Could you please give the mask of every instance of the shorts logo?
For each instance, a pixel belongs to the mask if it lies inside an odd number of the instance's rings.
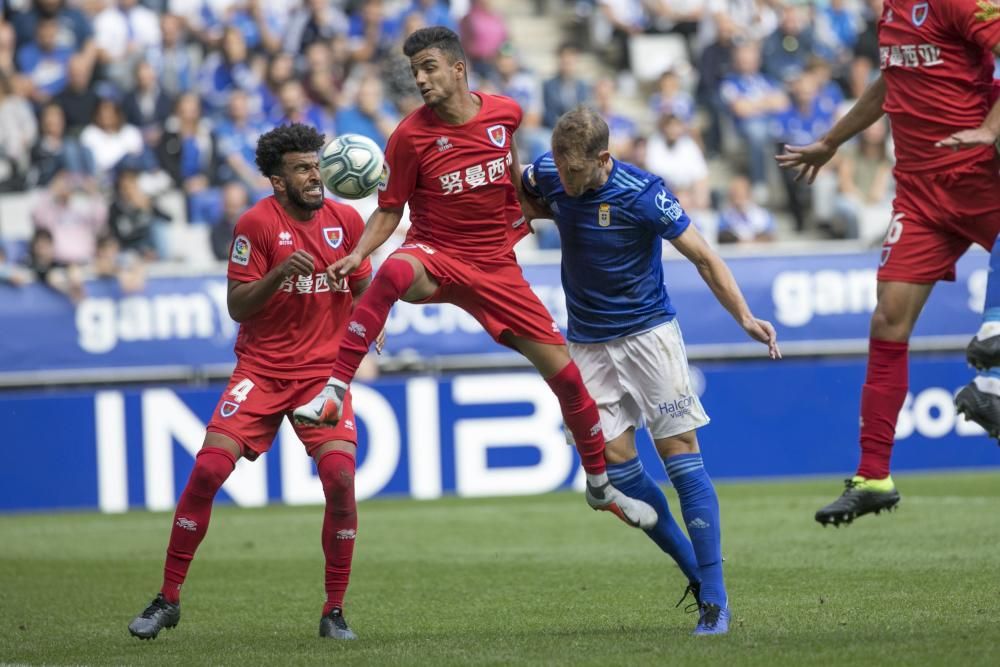
[[[344,428],[348,430],[355,430],[355,428],[354,424],[352,420],[344,420],[343,423]]]
[[[385,191],[388,186],[390,171],[389,165],[386,162],[383,166],[380,178],[377,186],[379,191]]]
[[[349,323],[348,330],[352,333],[363,338],[366,334],[366,328],[360,323],[356,321],[352,321]]]
[[[661,189],[655,198],[655,203],[658,209],[662,214],[662,222],[676,222],[683,214],[683,210],[678,202],[669,195],[666,190]]]
[[[914,5],[911,16],[914,27],[920,27],[927,19],[929,12],[929,3],[924,2]]]
[[[228,400],[224,401],[220,407],[220,413],[223,418],[228,418],[237,412],[240,406],[239,404]]]
[[[611,222],[611,206],[607,203],[600,203],[598,211],[598,225],[602,227],[608,227]]]
[[[329,227],[323,229],[323,236],[327,243],[331,248],[336,249],[340,247],[343,241],[343,231],[341,227]]]
[[[693,396],[682,395],[677,399],[668,403],[660,403],[657,407],[661,415],[667,415],[673,419],[685,416],[689,416],[692,414]]]
[[[248,265],[252,249],[249,239],[244,235],[238,235],[234,240],[232,248],[231,259],[232,262],[244,266]]]
[[[487,135],[491,142],[498,147],[503,148],[506,144],[506,128],[502,125],[493,125],[486,129]]]
[[[183,517],[179,517],[176,521],[176,525],[181,528],[188,531],[196,531],[198,527],[197,522],[187,518]]]

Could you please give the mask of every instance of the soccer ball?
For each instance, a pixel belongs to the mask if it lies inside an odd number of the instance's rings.
[[[378,186],[383,172],[384,162],[383,152],[376,143],[366,136],[348,133],[336,137],[323,148],[320,155],[320,166],[321,178],[329,191],[340,197],[348,199],[361,199],[372,193]]]

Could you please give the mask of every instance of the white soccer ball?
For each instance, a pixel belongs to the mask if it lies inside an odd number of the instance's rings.
[[[384,166],[384,154],[378,145],[365,135],[347,133],[336,137],[323,148],[320,155],[320,165],[321,177],[327,189],[337,196],[348,199],[361,199],[369,195],[378,187]]]

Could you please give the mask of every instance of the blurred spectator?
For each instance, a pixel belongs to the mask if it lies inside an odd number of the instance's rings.
[[[738,41],[760,41],[772,34],[778,25],[779,19],[774,7],[781,4],[775,0],[707,0],[709,16],[700,21],[695,52],[717,40],[717,30],[721,18],[727,17],[736,30]]]
[[[607,77],[596,80],[593,89],[593,106],[601,115],[609,127],[609,144],[611,155],[625,155],[631,151],[631,146],[637,135],[637,130],[635,122],[615,109],[616,87],[615,81]]]
[[[304,88],[310,100],[320,106],[328,113],[333,113],[338,107],[338,103],[347,75],[347,62],[338,63],[334,61],[332,42],[338,40],[345,43],[345,38],[341,36],[335,38],[329,42],[315,42],[308,47],[305,54]]]
[[[759,201],[767,200],[767,170],[773,147],[769,126],[772,115],[787,108],[788,100],[783,91],[760,72],[760,48],[756,42],[747,42],[736,47],[733,52],[734,71],[725,77],[720,87],[720,96],[734,119],[736,130],[746,143],[750,179],[753,185],[755,198]]]
[[[228,114],[215,128],[215,138],[220,160],[218,181],[222,182],[238,180],[254,192],[266,195],[270,190],[269,180],[259,173],[255,164],[257,141],[266,128],[250,116],[248,99],[245,92],[237,90],[230,95],[228,106]]]
[[[134,251],[148,260],[164,259],[168,256],[166,238],[166,227],[170,220],[169,216],[156,207],[155,203],[142,189],[139,184],[139,172],[131,168],[122,168],[118,172],[115,184],[114,200],[111,206],[108,218],[109,227],[123,249],[127,251]]]
[[[18,45],[23,45],[35,38],[39,21],[47,19],[54,19],[57,25],[56,44],[61,47],[65,47],[90,57],[94,56],[93,33],[91,23],[81,10],[74,6],[68,6],[65,0],[33,0],[31,9],[13,15],[12,22],[16,33]]]
[[[369,137],[384,149],[387,140],[398,122],[393,105],[384,99],[382,83],[374,74],[369,73],[364,75],[358,84],[356,94],[356,102],[337,113],[334,122],[337,132],[341,134],[356,133]]]
[[[754,202],[751,195],[751,183],[745,176],[737,175],[730,179],[727,202],[720,211],[718,239],[720,243],[742,243],[774,240],[775,231],[774,220],[768,211]]]
[[[0,75],[13,76],[16,70],[15,62],[16,58],[16,35],[14,29],[11,24],[4,22],[0,17]]]
[[[495,61],[502,47],[508,40],[508,31],[504,17],[493,9],[491,0],[471,0],[469,10],[459,23],[462,44],[470,63],[472,69],[479,77],[486,78],[493,76],[495,69]]]
[[[40,119],[40,135],[31,152],[32,172],[30,183],[43,187],[48,185],[58,171],[64,170],[75,176],[83,178],[92,178],[95,170],[94,160],[89,150],[84,147],[76,137],[67,135],[65,117],[60,106],[51,102],[42,109]]]
[[[90,0],[93,6],[102,8],[93,18],[94,31],[99,57],[105,68],[105,76],[113,81],[124,90],[130,89],[134,83],[133,76],[135,64],[143,58],[147,50],[157,48],[161,42],[160,20],[155,13],[135,0]]]
[[[279,99],[281,87],[287,82],[295,78],[295,70],[294,59],[289,53],[280,53],[275,55],[268,61],[266,69],[265,84],[261,89],[259,113],[253,100],[248,98],[251,116],[259,115],[263,118],[272,118],[279,113]]]
[[[37,103],[44,103],[63,90],[68,81],[68,64],[74,52],[70,46],[60,46],[57,40],[59,28],[58,21],[54,18],[43,18],[37,22],[37,30],[34,41],[29,41],[18,48],[16,57],[17,67],[30,81],[32,85],[31,97]]]
[[[8,258],[6,250],[0,244],[0,285],[6,284],[15,287],[19,287],[32,281],[32,273],[22,266],[11,263]]]
[[[303,123],[315,127],[318,131],[327,136],[334,136],[333,119],[322,109],[308,100],[300,81],[291,78],[281,86],[279,93],[278,106],[272,113],[271,119],[274,125],[280,125],[294,123]]]
[[[668,69],[660,75],[656,91],[649,97],[649,106],[657,118],[665,114],[676,116],[686,125],[690,128],[695,119],[695,102],[693,97],[686,91],[682,89],[681,80],[677,73],[673,70]]]
[[[230,91],[237,88],[241,89],[252,95],[260,94],[261,83],[249,60],[249,55],[244,37],[236,27],[228,27],[224,30],[221,45],[221,51],[211,51],[202,64],[200,69],[198,86],[204,108],[212,115],[223,110]]]
[[[152,47],[146,51],[146,62],[150,63],[157,73],[159,84],[168,97],[175,98],[181,93],[191,89],[196,79],[198,68],[197,53],[193,46],[187,43],[183,22],[180,17],[172,14],[165,14],[160,17],[161,42],[158,46]]]
[[[793,103],[785,110],[775,115],[772,125],[772,135],[778,145],[778,153],[784,145],[804,146],[813,142],[825,133],[832,125],[833,115],[824,109],[818,96],[818,80],[811,72],[804,72],[788,84]],[[806,182],[796,180],[795,170],[781,170],[781,176],[787,196],[790,210],[795,222],[796,231],[801,232],[805,229],[807,212],[812,191]]]
[[[599,11],[595,43],[610,45],[608,55],[611,66],[619,72],[628,72],[631,68],[629,49],[629,39],[631,35],[642,33],[649,27],[649,18],[643,0],[597,0]]]
[[[293,12],[290,18],[283,37],[283,49],[286,53],[295,54],[303,54],[311,44],[327,42],[336,36],[346,32],[348,22],[346,16],[338,6],[326,0],[308,0]]]
[[[227,260],[230,255],[230,248],[233,238],[233,231],[239,218],[249,208],[249,201],[246,189],[238,182],[228,182],[222,188],[222,203],[220,216],[212,225],[210,232],[210,240],[213,253],[217,260]]]
[[[84,129],[80,136],[80,141],[92,154],[98,174],[102,176],[109,176],[112,169],[127,155],[140,156],[144,150],[142,135],[136,126],[125,123],[119,105],[113,99],[100,99],[97,104],[94,114],[93,122]]]
[[[451,10],[449,6],[448,0],[413,0],[412,7],[412,11],[420,13],[424,26],[443,26],[457,32],[458,30],[458,25],[451,14]],[[410,31],[403,31],[404,36],[410,34]]]
[[[75,55],[68,63],[68,82],[66,86],[56,97],[54,101],[62,108],[66,120],[68,132],[77,136],[94,118],[98,102],[98,96],[92,85],[92,79],[93,69],[91,61],[83,55]]]
[[[138,127],[147,146],[154,146],[158,144],[162,133],[163,124],[172,112],[173,103],[170,97],[160,88],[156,72],[152,65],[145,61],[141,61],[136,65],[134,89],[126,95],[122,104],[126,122]]]
[[[252,19],[259,36],[256,44],[269,54],[277,53],[282,48],[282,39],[288,30],[291,18],[294,12],[301,4],[300,0],[247,0],[247,13]]]
[[[788,3],[782,7],[780,23],[777,29],[764,40],[761,48],[763,73],[775,81],[784,81],[796,77],[804,70],[810,58],[815,52],[816,45],[812,29],[808,22],[808,6]]]
[[[854,51],[856,57],[865,59],[871,67],[877,66],[879,61],[878,24],[882,17],[884,7],[883,0],[867,0],[866,6],[862,12],[862,18],[863,26],[855,42]]]
[[[647,0],[647,6],[653,28],[658,32],[667,32],[681,35],[690,42],[698,30],[699,24],[707,13],[708,0]]]
[[[496,74],[492,83],[497,93],[511,98],[518,102],[523,112],[522,122],[518,130],[517,137],[521,160],[526,163],[535,159],[549,149],[549,139],[550,133],[542,128],[542,93],[540,81],[530,72],[522,68],[512,45],[508,43],[501,50],[496,61]]]
[[[867,243],[876,243],[884,235],[892,214],[892,202],[895,190],[892,175],[892,163],[888,146],[887,122],[883,119],[870,126],[859,135],[856,142],[844,146],[838,166],[838,192],[834,204],[832,235],[839,238],[857,238]]]
[[[119,242],[111,232],[105,232],[97,237],[95,256],[90,268],[95,280],[115,280],[122,292],[127,294],[141,291],[145,284],[145,269],[143,261],[134,253],[122,253]]]
[[[88,191],[84,186],[87,181],[62,169],[54,175],[48,187],[38,193],[31,211],[31,217],[35,228],[50,231],[53,237],[52,257],[61,265],[86,265],[94,258],[97,234],[106,226],[108,211],[103,196],[92,186]]]
[[[651,135],[646,143],[645,164],[647,170],[663,178],[670,189],[676,194],[680,192],[689,192],[689,209],[704,210],[710,208],[710,196],[708,167],[702,150],[689,134],[686,126],[680,118],[671,114],[661,116],[658,125],[658,131]]]
[[[829,62],[819,57],[813,57],[808,63],[806,72],[815,79],[817,92],[816,97],[818,108],[821,113],[827,115],[832,120],[838,115],[840,107],[844,102],[844,95],[841,86],[833,80],[831,66]]]
[[[590,96],[589,86],[577,75],[579,53],[576,46],[568,42],[560,45],[558,49],[558,67],[556,75],[543,83],[543,124],[549,128],[553,127],[560,116],[567,111],[587,101]]]
[[[177,100],[173,114],[165,123],[163,139],[157,149],[157,159],[175,185],[187,195],[189,218],[193,221],[204,222],[206,218],[198,213],[206,206],[211,206],[217,194],[209,191],[217,166],[216,149],[210,122],[202,116],[200,100],[195,93],[185,93]]]
[[[66,296],[75,303],[81,300],[84,295],[83,278],[81,270],[77,267],[59,262],[54,255],[54,245],[52,232],[43,228],[37,228],[34,233],[30,242],[28,254],[25,265],[37,281]]]
[[[821,52],[831,60],[837,63],[843,63],[850,59],[853,48],[864,25],[857,3],[852,0],[828,0],[827,5],[817,7],[815,11],[815,34],[817,45]]]
[[[399,22],[388,15],[382,0],[363,0],[359,9],[349,17],[348,29],[349,47],[354,63],[377,62],[389,52],[399,30]]]
[[[717,26],[716,39],[705,47],[697,61],[698,81],[696,92],[696,98],[708,114],[708,124],[704,137],[706,150],[711,155],[718,155],[722,150],[722,134],[721,121],[725,106],[720,96],[722,82],[732,69],[733,52],[736,29],[732,20],[726,13],[717,16],[714,22]]]
[[[27,100],[13,92],[10,79],[0,72],[0,192],[21,190],[25,188],[27,175],[30,162],[31,149],[36,140],[38,132],[36,120],[30,104]]]

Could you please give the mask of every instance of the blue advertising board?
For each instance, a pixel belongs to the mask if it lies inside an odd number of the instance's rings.
[[[87,284],[87,297],[75,306],[63,297],[38,285],[19,288],[0,286],[0,379],[24,374],[92,369],[106,377],[122,369],[152,369],[151,375],[166,368],[201,369],[231,365],[236,326],[226,314],[226,280],[220,276],[152,278],[142,293],[123,295],[112,281]],[[773,322],[788,352],[864,352],[869,316],[875,305],[875,270],[879,255],[873,253],[732,257],[728,261],[755,314]],[[398,304],[387,322],[387,355],[400,359],[435,360],[437,366],[458,367],[454,360],[473,356],[479,366],[486,355],[507,356],[511,351],[495,344],[469,315],[452,306]],[[693,266],[685,261],[666,261],[666,281],[679,315],[692,358],[713,358],[760,353],[712,296]],[[977,327],[985,292],[987,258],[984,253],[969,253],[958,264],[958,281],[937,286],[914,333],[915,348],[959,349]],[[558,264],[528,264],[523,271],[560,326],[567,324]]]
[[[543,381],[532,373],[514,372],[380,380],[370,385],[354,384],[354,405],[360,440],[357,492],[360,499],[390,494],[431,499],[447,493],[467,497],[538,493],[581,486],[580,469],[574,450],[565,444],[558,405]],[[107,388],[57,392],[11,392],[0,394],[0,427],[5,466],[0,467],[0,511],[100,508],[110,513],[135,508],[170,510],[182,489],[222,386],[203,388],[167,386],[138,389]],[[712,422],[698,433],[708,466],[714,478],[743,478],[851,473],[857,461],[857,410],[865,363],[856,359],[824,360],[785,360],[701,364],[693,372]],[[910,392],[900,416],[894,459],[895,471],[1000,466],[1000,449],[976,426],[955,416],[952,393],[968,381],[970,373],[961,356],[913,358]],[[285,422],[271,452],[252,464],[242,460],[224,490],[228,498],[241,505],[322,503],[323,494],[317,477],[292,428]],[[662,481],[663,471],[647,441],[641,448],[647,469]]]

